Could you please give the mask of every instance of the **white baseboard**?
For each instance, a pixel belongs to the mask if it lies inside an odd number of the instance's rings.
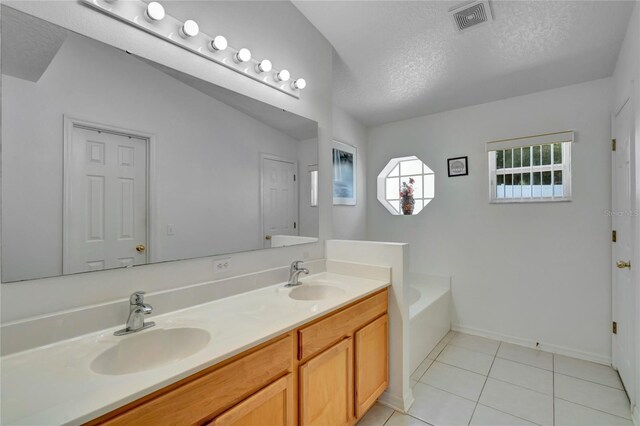
[[[574,349],[562,346],[541,342],[536,346],[537,342],[529,339],[525,339],[485,330],[470,327],[466,327],[456,324],[452,324],[452,330],[502,341],[528,347],[535,348],[557,354],[594,362],[606,365],[611,366],[611,357],[599,354]]]
[[[392,394],[387,391],[382,394],[378,400],[379,403],[402,413],[406,414],[411,406],[415,400],[412,393],[412,389],[408,389],[410,390],[404,395],[404,398]]]

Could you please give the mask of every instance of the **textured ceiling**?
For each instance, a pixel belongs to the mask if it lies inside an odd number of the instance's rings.
[[[54,25],[2,5],[2,13],[1,36],[2,44],[0,49],[1,55],[2,73],[11,76],[34,82],[38,81],[49,65],[66,39],[67,31]]]
[[[455,29],[448,10],[462,2],[438,1],[295,1],[295,5],[328,40],[334,47],[334,102],[368,126],[410,118],[606,77],[612,75],[634,1],[491,1],[494,20],[488,24],[460,33]]]

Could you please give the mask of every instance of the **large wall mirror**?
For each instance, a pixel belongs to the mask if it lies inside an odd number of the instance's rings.
[[[80,35],[2,5],[2,282],[9,282],[291,245],[318,241],[317,184],[317,123]]]

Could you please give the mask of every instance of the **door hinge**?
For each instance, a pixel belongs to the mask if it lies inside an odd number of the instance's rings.
[[[296,176],[294,173],[293,178],[294,183],[296,180]]]
[[[617,322],[613,321],[612,324],[612,330],[613,334],[617,334]]]
[[[617,242],[617,235],[616,230],[612,230],[612,242]]]
[[[295,230],[297,226],[297,224],[295,221],[293,225],[295,226],[293,226]]]
[[[616,151],[616,139],[612,139],[612,151]]]

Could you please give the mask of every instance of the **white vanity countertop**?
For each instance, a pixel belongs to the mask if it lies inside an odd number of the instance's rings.
[[[388,282],[324,272],[303,278],[301,282],[321,280],[344,289],[345,293],[330,299],[315,301],[294,300],[287,296],[291,290],[279,284],[159,316],[147,318],[156,322],[156,326],[144,331],[121,337],[114,336],[112,332],[123,327],[114,328],[0,358],[1,386],[1,425],[34,425],[81,424],[228,358],[388,286]],[[120,375],[105,375],[92,372],[90,363],[100,354],[125,339],[133,339],[151,330],[192,327],[208,331],[212,338],[203,349],[185,358],[150,370]]]

